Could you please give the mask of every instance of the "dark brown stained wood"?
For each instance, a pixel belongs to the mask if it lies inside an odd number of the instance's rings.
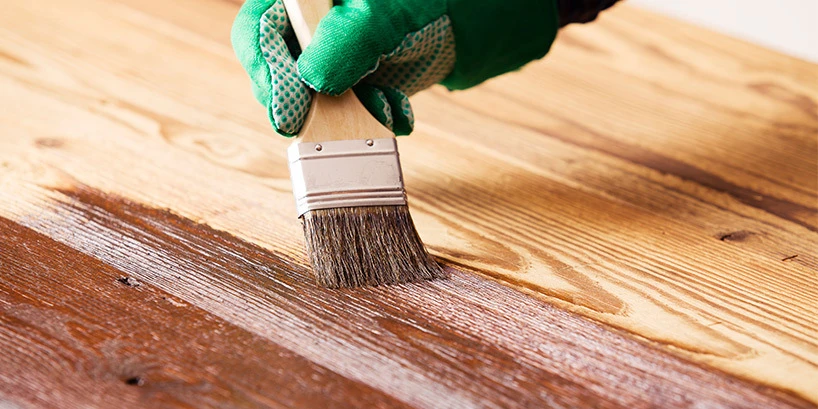
[[[0,240],[8,251],[0,261],[3,329],[0,333],[1,348],[17,353],[0,355],[3,398],[16,403],[58,407],[63,403],[103,407],[121,401],[133,406],[198,407],[263,407],[269,405],[312,407],[399,407],[399,402],[418,407],[692,407],[812,407],[809,403],[792,395],[706,370],[501,285],[451,269],[452,279],[431,284],[355,290],[326,290],[313,285],[306,269],[276,254],[179,217],[86,189],[61,192],[52,203],[57,219],[28,221],[33,231],[8,220],[0,219]],[[56,243],[41,232],[69,244]]]
[[[789,393],[818,404],[818,66],[621,4],[592,24],[562,30],[548,58],[460,93],[434,88],[413,97],[417,131],[399,141],[412,218],[433,256],[461,270],[450,283],[412,289],[331,293],[293,281],[307,277],[302,230],[295,215],[284,151],[291,141],[274,135],[229,44],[229,29],[240,2],[220,0],[34,0],[5,2],[0,13],[0,217],[41,234],[43,247],[55,246],[47,237],[113,267],[130,291],[154,291],[194,307],[210,320],[245,332],[320,369],[340,388],[368,387],[415,406],[445,406],[431,400],[443,397],[467,405],[490,393],[494,403],[522,402],[542,406],[540,391],[556,402],[622,403],[641,390],[654,402],[683,393],[704,402],[736,396],[706,383],[722,385],[724,372],[744,381],[729,385],[796,405]],[[650,371],[610,376],[617,389],[596,387],[615,361],[648,366]],[[244,362],[193,350],[184,362],[223,362],[245,370]],[[83,292],[89,304],[121,305],[105,298],[102,284]],[[163,249],[177,225],[181,226],[176,262]],[[676,369],[703,371],[695,392]],[[236,378],[209,380],[215,391],[227,393]],[[65,361],[53,370],[76,370],[84,381],[94,374]],[[87,317],[99,328],[108,328],[108,316]],[[43,292],[39,302],[62,305],[62,300]],[[144,345],[140,356],[169,350]],[[0,239],[0,261],[8,263],[6,245]],[[233,345],[211,338],[214,350]],[[212,257],[231,261],[232,267],[212,262]],[[126,339],[128,328],[110,326]],[[176,278],[173,271],[198,273]],[[304,381],[304,391],[319,385]]]
[[[259,407],[378,407],[383,408],[404,407],[402,403],[382,392],[344,377],[261,337],[229,323],[155,287],[76,250],[0,217],[0,241],[3,251],[0,261],[0,362],[0,408],[6,401],[22,406],[63,408],[74,407],[123,408],[190,407],[254,408]]]

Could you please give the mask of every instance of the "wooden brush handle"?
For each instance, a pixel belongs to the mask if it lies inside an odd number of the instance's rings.
[[[394,137],[395,135],[374,118],[357,98],[352,89],[339,96],[335,97],[324,94],[315,93],[309,113],[296,142],[321,142],[339,140],[372,139]],[[285,7],[301,48],[305,49],[310,42],[320,19],[332,8],[332,0],[284,0]]]

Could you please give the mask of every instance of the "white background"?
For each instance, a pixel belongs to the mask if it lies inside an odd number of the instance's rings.
[[[628,4],[659,12],[706,27],[807,60],[818,63],[818,0],[628,0]]]

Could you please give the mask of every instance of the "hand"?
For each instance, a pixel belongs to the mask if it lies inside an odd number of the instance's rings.
[[[321,93],[339,95],[351,88],[373,116],[398,135],[409,134],[413,128],[414,117],[407,97],[436,83],[441,83],[451,89],[464,89],[497,75],[516,69],[528,62],[545,55],[554,39],[559,24],[555,0],[340,0],[321,21],[309,46],[301,53],[281,0],[248,0],[241,9],[233,26],[232,39],[235,51],[251,78],[255,96],[267,109],[269,119],[278,132],[285,135],[295,135],[304,123],[311,101],[311,88]]]

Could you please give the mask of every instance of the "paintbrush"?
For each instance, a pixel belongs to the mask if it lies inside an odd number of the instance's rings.
[[[445,273],[427,252],[416,230],[408,209],[395,135],[373,117],[350,90],[339,96],[314,94],[308,117],[296,140],[288,150],[289,165],[298,214],[303,223],[307,250],[318,284],[332,288],[404,283],[445,277]],[[284,0],[285,7],[302,50],[306,48],[319,21],[331,8],[331,0]]]

